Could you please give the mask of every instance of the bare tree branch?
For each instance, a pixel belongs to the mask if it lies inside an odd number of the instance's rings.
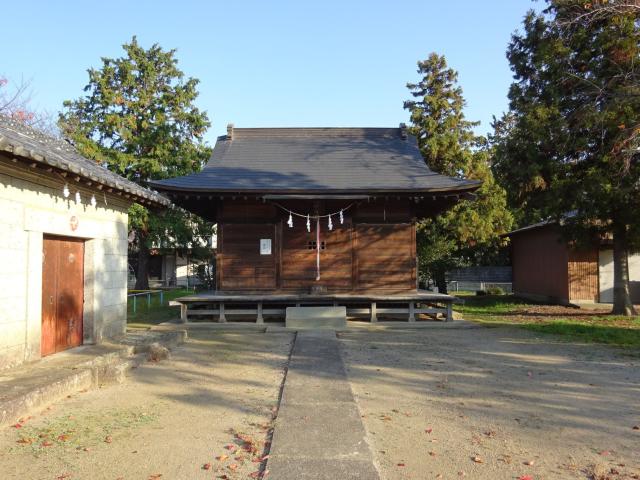
[[[22,79],[18,82],[12,82],[8,79],[0,75],[0,114],[21,122],[28,126],[32,127],[54,136],[59,136],[60,133],[56,123],[56,115],[46,110],[41,110],[37,111],[31,107],[33,97],[31,87],[31,82]]]
[[[617,15],[640,14],[640,0],[586,0],[582,1],[578,0],[564,0],[557,2],[563,6],[572,8],[573,14],[567,18],[559,19],[558,24],[561,26],[569,26],[575,24],[579,24],[586,25],[597,21],[601,19]]]

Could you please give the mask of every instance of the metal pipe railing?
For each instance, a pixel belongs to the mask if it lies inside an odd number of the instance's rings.
[[[151,308],[151,295],[155,294],[159,294],[160,300],[160,305],[164,304],[164,290],[147,290],[134,293],[129,293],[126,297],[132,297],[133,301],[133,313],[136,313],[137,309],[137,297],[142,296],[146,296],[147,300],[147,308]]]

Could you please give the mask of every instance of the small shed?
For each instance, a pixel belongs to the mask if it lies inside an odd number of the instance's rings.
[[[37,359],[78,345],[98,343],[105,339],[121,336],[126,332],[127,298],[128,207],[135,201],[149,207],[167,207],[169,200],[119,176],[81,155],[66,141],[51,137],[4,116],[0,116],[0,265],[0,369]]]
[[[605,240],[596,242],[587,247],[575,248],[561,237],[560,227],[556,222],[548,221],[531,225],[508,233],[511,243],[513,290],[516,295],[542,301],[565,304],[588,302],[613,303],[613,255],[611,243]],[[640,255],[634,254],[629,257],[630,290],[633,303],[640,303]]]
[[[235,128],[230,124],[226,135],[218,138],[211,159],[200,173],[154,182],[154,187],[163,192],[175,203],[218,224],[217,291],[211,301],[219,300],[256,302],[271,301],[300,303],[324,301],[335,305],[349,302],[392,301],[402,296],[402,302],[423,300],[417,288],[416,221],[445,210],[463,198],[470,198],[479,185],[476,181],[439,175],[428,168],[420,153],[416,139],[402,126],[398,128]],[[193,303],[203,303],[205,298],[194,298]]]

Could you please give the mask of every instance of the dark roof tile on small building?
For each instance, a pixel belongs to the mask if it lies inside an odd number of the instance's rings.
[[[54,168],[62,172],[68,172],[91,181],[125,193],[159,206],[168,206],[172,203],[165,197],[155,192],[145,188],[111,171],[95,162],[84,157],[76,150],[74,146],[64,140],[53,137],[38,130],[25,125],[4,115],[0,115],[0,152],[6,152],[15,156],[25,158],[36,163],[36,164]]]
[[[152,182],[153,186],[163,191],[287,193],[391,192],[398,193],[437,192],[469,192],[478,188],[479,182],[439,175],[428,168],[421,155],[415,138],[401,128],[234,128],[230,126],[226,136],[219,137],[210,160],[200,173],[159,181]]]

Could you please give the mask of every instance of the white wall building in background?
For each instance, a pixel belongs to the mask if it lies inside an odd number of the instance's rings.
[[[127,308],[127,209],[135,201],[157,207],[170,205],[168,200],[117,175],[82,157],[66,142],[52,138],[5,117],[0,117],[0,369],[39,359],[43,356],[87,343],[100,343],[103,339],[121,336],[125,333]]]
[[[599,284],[600,302],[605,303],[613,303],[614,270],[613,263],[613,249],[600,249],[599,253]],[[628,257],[629,266],[630,292],[632,301],[636,302],[640,302],[640,254],[633,254]]]

